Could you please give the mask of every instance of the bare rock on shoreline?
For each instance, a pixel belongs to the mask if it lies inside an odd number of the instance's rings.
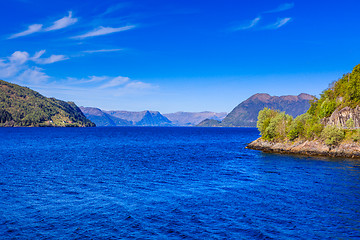
[[[264,152],[285,153],[292,154],[311,155],[326,156],[337,157],[356,158],[360,158],[360,144],[354,142],[342,143],[337,146],[331,147],[319,141],[314,140],[312,141],[307,141],[285,142],[270,142],[260,138],[248,144],[246,148],[256,150],[260,150]]]

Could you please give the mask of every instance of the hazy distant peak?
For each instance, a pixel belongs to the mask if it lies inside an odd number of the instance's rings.
[[[311,100],[315,98],[313,97],[315,96],[304,93],[302,93],[297,96],[301,99],[307,100]]]
[[[268,101],[270,99],[271,99],[272,96],[266,93],[258,93],[253,95],[247,100],[253,100]]]
[[[99,108],[89,107],[85,107],[81,106],[79,107],[81,111],[85,114],[88,114],[96,116],[103,116],[104,114]]]

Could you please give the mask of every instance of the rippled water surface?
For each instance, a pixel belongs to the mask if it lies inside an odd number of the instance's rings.
[[[0,128],[0,238],[37,239],[353,239],[360,238],[360,161],[345,159],[317,158],[268,154],[245,149],[246,144],[258,137],[257,129],[225,128],[131,128]]]

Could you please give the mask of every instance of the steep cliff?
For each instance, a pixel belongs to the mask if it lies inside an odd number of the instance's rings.
[[[352,119],[354,128],[360,128],[360,106],[358,106],[354,109],[350,108],[351,107],[340,108],[336,109],[331,115],[330,117],[322,119],[322,124],[327,125],[333,125],[340,126],[344,128],[348,127],[346,122],[350,119]]]

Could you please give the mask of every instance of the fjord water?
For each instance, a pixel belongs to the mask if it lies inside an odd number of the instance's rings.
[[[360,162],[356,160],[268,154],[246,149],[246,144],[258,137],[257,129],[241,128],[195,128],[120,127],[116,128],[0,128],[0,238],[37,239],[324,239],[343,238],[348,239],[360,237]]]

